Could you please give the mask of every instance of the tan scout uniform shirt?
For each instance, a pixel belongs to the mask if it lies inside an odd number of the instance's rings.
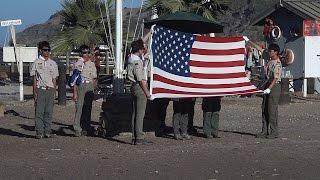
[[[144,64],[144,73],[145,79],[146,79],[150,78],[151,74],[151,66],[150,59],[147,59],[147,58],[143,60]]]
[[[276,83],[279,83],[281,80],[282,66],[281,62],[273,60],[272,60],[268,62],[267,67],[267,76],[269,80],[271,80],[276,79]]]
[[[46,60],[41,56],[33,63],[30,73],[30,75],[36,77],[37,85],[38,88],[44,88],[49,87],[54,88],[54,85],[52,80],[59,76],[58,69],[56,62],[50,59]]]
[[[97,78],[97,71],[95,65],[95,63],[90,60],[84,63],[84,62],[83,58],[80,58],[75,64],[75,68],[81,71],[81,77],[82,77],[84,82],[86,83],[93,82],[93,79]]]
[[[143,62],[140,57],[134,54],[131,54],[128,60],[128,76],[127,76],[130,81],[135,83],[136,82],[142,81],[142,80],[146,81],[147,80],[145,74],[144,66]]]

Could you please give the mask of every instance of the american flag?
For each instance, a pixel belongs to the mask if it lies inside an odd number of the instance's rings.
[[[154,26],[151,44],[151,52],[152,64],[150,89],[152,98],[169,98],[192,97],[201,97],[220,96],[250,94],[260,92],[250,81],[246,76],[245,72],[244,63],[245,41],[243,37],[209,37],[190,34],[169,29],[159,26]]]

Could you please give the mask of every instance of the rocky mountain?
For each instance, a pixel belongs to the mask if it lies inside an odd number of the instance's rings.
[[[47,40],[56,33],[61,30],[62,25],[61,27],[62,18],[59,13],[56,13],[49,18],[49,20],[42,24],[37,24],[29,27],[25,29],[21,32],[17,33],[17,42],[20,44],[24,44],[28,46],[36,46],[38,42],[42,41]]]

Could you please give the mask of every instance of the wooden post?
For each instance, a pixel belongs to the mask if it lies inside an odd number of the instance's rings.
[[[70,54],[69,51],[66,55],[66,68],[67,66],[66,70],[66,74],[68,74],[69,76],[70,72],[70,68],[69,70],[70,64]]]
[[[14,74],[15,70],[15,63],[11,63],[10,69],[11,71],[10,72],[12,77],[12,74]]]
[[[0,117],[4,117],[5,107],[5,106],[1,101],[0,103]]]
[[[59,70],[58,87],[58,105],[64,105],[65,107],[66,103],[66,65],[65,67],[64,63],[60,63],[59,66]]]
[[[307,81],[308,82],[307,85],[307,94],[314,94],[315,92],[315,78],[308,78]]]
[[[108,76],[110,72],[109,71],[109,55],[108,51],[106,51],[105,60],[105,65],[106,71],[105,71]]]
[[[289,78],[283,78],[281,81],[281,91],[279,104],[287,104],[291,102],[291,98],[289,92]]]

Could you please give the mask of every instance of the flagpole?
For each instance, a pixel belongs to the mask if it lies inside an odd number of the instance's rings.
[[[124,82],[123,75],[123,66],[122,39],[122,0],[117,0],[115,1],[116,5],[116,49],[115,57],[116,65],[114,83],[114,93],[117,94],[122,93],[123,91]]]
[[[150,87],[149,87],[150,89],[149,90],[151,98],[149,99],[153,100],[154,98],[152,93],[153,81],[153,59],[152,48],[151,50],[152,45],[153,27],[156,25],[153,25],[150,30],[151,32],[151,34],[148,46],[150,47],[148,47],[149,51],[149,62],[151,63],[150,66]]]
[[[152,95],[153,79],[153,60],[152,47],[151,49],[152,45],[153,29],[155,25],[153,25],[150,30],[151,32],[151,34],[149,44],[149,48],[148,48],[150,52],[149,55],[150,56],[149,59],[151,64],[150,75],[150,85],[149,90],[151,98],[150,98],[151,100],[154,99],[153,95]],[[152,7],[152,13],[151,20],[158,18],[157,11],[156,7],[154,7],[156,6]],[[143,32],[143,29],[142,30]]]

